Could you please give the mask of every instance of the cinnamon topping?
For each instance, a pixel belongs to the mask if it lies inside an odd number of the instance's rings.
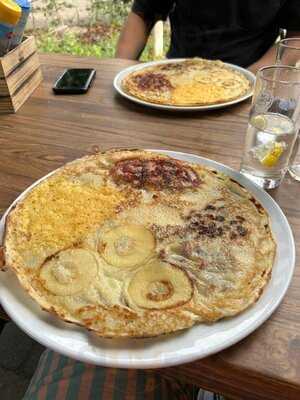
[[[162,74],[149,72],[142,75],[136,75],[133,79],[134,81],[137,85],[139,89],[144,90],[168,90],[173,88],[173,87],[168,79]]]
[[[194,187],[198,187],[201,182],[196,173],[192,168],[184,166],[175,160],[155,159],[151,159],[145,160],[136,158],[119,161],[111,171],[112,176],[115,181],[122,182],[131,183],[134,187],[141,188],[149,186],[153,187],[158,190],[169,189],[181,189]]]

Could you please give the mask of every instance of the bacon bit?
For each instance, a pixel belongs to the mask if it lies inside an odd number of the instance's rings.
[[[206,217],[212,220],[216,219],[215,218],[212,214],[207,214],[207,216]]]
[[[214,216],[213,214],[207,214],[204,212],[193,211],[187,218],[188,222],[188,227],[190,230],[198,235],[204,235],[213,238],[224,235],[224,230],[217,222],[222,222],[226,219],[220,215],[220,221],[216,220],[218,216]],[[209,205],[205,208],[210,210],[216,207]]]
[[[223,235],[223,231],[222,227],[218,227],[217,230],[218,236],[222,236]]]
[[[214,237],[218,236],[217,232],[217,228],[215,223],[210,223],[207,228],[208,228],[207,232],[207,236],[210,237],[214,238]]]
[[[200,224],[200,220],[199,222],[190,222],[189,227],[192,229],[197,229],[201,223]]]
[[[247,229],[242,226],[238,225],[236,228],[238,232],[240,235],[241,236],[246,236],[248,232]]]
[[[205,209],[206,210],[216,210],[216,207],[212,205],[208,204]]]
[[[182,165],[175,160],[155,159],[142,160],[140,159],[128,159],[120,161],[111,169],[111,173],[114,180],[130,183],[135,187],[142,188],[146,186],[151,186],[158,190],[162,190],[166,188],[173,189],[180,189],[194,187],[198,187],[201,181],[193,169]]]
[[[193,211],[185,218],[188,222],[188,229],[193,233],[199,237],[203,235],[208,237],[213,238],[219,237],[228,234],[230,239],[235,239],[239,236],[246,236],[248,233],[248,229],[241,225],[247,220],[241,216],[233,216],[237,219],[231,219],[228,221],[226,217],[222,215],[214,215],[210,213],[206,213],[205,210],[212,210],[212,206],[216,210],[217,210],[214,206],[209,204],[204,210],[200,211]]]
[[[142,75],[136,75],[133,79],[134,83],[135,82],[139,89],[144,90],[168,90],[173,88],[173,87],[168,79],[162,74],[149,72]]]

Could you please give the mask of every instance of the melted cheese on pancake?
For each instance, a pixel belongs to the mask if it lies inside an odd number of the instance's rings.
[[[25,263],[28,262],[28,267],[37,267],[41,260],[62,249],[69,247],[78,241],[94,227],[112,215],[121,201],[125,199],[121,192],[105,186],[101,188],[92,184],[81,184],[71,180],[67,177],[60,174],[41,183],[30,192],[21,206],[16,208],[10,215],[10,225],[13,232],[17,251],[23,256]]]
[[[224,89],[221,87],[216,85],[194,82],[196,83],[188,83],[184,85],[176,87],[172,93],[172,97],[174,104],[178,104],[182,105],[189,104],[211,104],[223,101],[224,95]]]

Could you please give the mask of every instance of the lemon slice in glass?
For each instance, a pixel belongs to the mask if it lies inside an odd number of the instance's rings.
[[[267,167],[272,167],[276,165],[285,149],[285,144],[280,142],[275,142],[271,150],[269,150],[267,154],[261,159],[261,164]]]
[[[263,130],[265,129],[267,125],[267,121],[264,115],[257,115],[251,118],[251,124],[257,128],[258,129]]]

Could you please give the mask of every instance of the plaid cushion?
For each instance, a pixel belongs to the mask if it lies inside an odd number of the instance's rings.
[[[163,379],[159,374],[152,371],[142,370],[132,370],[108,368],[100,367],[89,364],[79,362],[67,357],[60,355],[47,349],[42,355],[37,368],[23,400],[90,400],[98,399],[106,400],[196,400],[198,395],[199,390],[196,386],[184,384],[176,380]],[[206,398],[204,400],[214,400],[213,394],[210,399]]]

